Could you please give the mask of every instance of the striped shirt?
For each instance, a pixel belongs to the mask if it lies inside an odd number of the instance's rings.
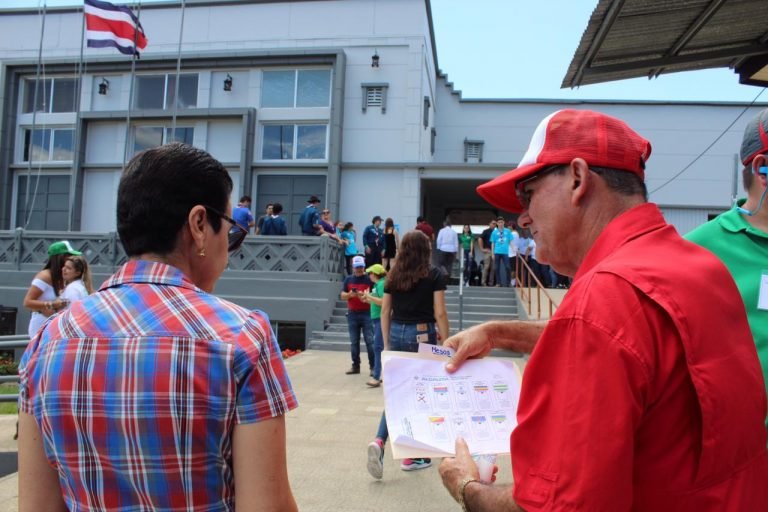
[[[200,290],[176,268],[158,262],[130,261],[104,284],[98,292],[78,302],[53,319],[31,342],[20,364],[20,410],[36,417],[49,461],[58,473],[63,496],[69,510],[172,511],[224,511],[234,509],[234,478],[232,462],[232,434],[235,424],[251,423],[282,415],[298,405],[266,314],[249,311]]]

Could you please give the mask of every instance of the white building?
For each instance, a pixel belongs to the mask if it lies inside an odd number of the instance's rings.
[[[318,195],[338,219],[354,221],[359,233],[375,214],[393,218],[405,230],[423,213],[435,227],[450,213],[454,223],[485,224],[496,211],[476,195],[475,186],[517,165],[539,120],[557,108],[592,108],[620,117],[654,144],[646,177],[652,200],[660,204],[668,219],[684,232],[728,207],[740,188],[737,156],[744,123],[765,105],[753,106],[723,135],[723,131],[748,105],[731,103],[577,102],[496,99],[464,100],[439,70],[429,0],[315,0],[297,1],[229,0],[225,1],[187,0],[183,20],[180,0],[142,6],[139,15],[149,41],[131,79],[131,59],[111,49],[85,49],[82,87],[77,98],[82,35],[82,8],[49,8],[44,19],[37,9],[0,9],[0,230],[24,226],[30,229],[105,232],[115,230],[114,207],[120,169],[133,152],[177,138],[206,149],[225,164],[234,179],[233,203],[242,194],[252,195],[257,215],[267,202],[280,201],[291,216],[289,227],[297,232],[296,220],[309,195]],[[174,109],[177,64],[180,68],[177,103]]]

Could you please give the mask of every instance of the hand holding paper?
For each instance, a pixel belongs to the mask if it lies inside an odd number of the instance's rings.
[[[509,449],[509,436],[516,423],[516,411],[520,388],[520,372],[513,360],[505,358],[490,358],[468,361],[453,374],[445,373],[447,357],[435,354],[445,352],[446,348],[422,343],[421,353],[387,352],[382,353],[387,423],[391,438],[394,458],[442,457],[454,454],[456,438],[460,437],[466,440],[473,454],[507,453]]]

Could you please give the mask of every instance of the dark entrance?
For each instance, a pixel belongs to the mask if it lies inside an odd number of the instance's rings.
[[[437,231],[442,227],[443,220],[449,215],[453,226],[459,226],[466,224],[477,226],[487,226],[490,220],[501,214],[506,218],[516,218],[517,214],[501,211],[488,203],[477,194],[476,187],[488,180],[482,179],[421,179],[421,210],[426,219]]]

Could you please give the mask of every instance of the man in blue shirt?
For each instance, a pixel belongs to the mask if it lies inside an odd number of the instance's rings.
[[[322,227],[320,223],[320,215],[317,205],[319,205],[320,201],[318,197],[313,195],[308,199],[308,203],[301,215],[299,221],[299,225],[304,236],[319,236],[322,232]]]
[[[384,241],[383,230],[379,227],[383,219],[378,215],[372,218],[372,224],[366,227],[363,233],[363,242],[365,249],[365,263],[366,267],[382,262],[382,253]]]
[[[510,287],[509,245],[513,237],[512,233],[509,229],[505,227],[505,219],[502,217],[497,217],[497,227],[491,235],[492,251],[494,255],[494,266],[496,270],[496,286]]]
[[[241,197],[237,207],[233,208],[232,213],[232,217],[237,223],[247,231],[250,232],[250,228],[254,226],[254,218],[250,210],[251,202],[251,197],[246,195]]]
[[[261,234],[267,236],[283,236],[287,235],[287,227],[284,219],[280,215],[283,209],[281,203],[274,203],[271,207],[271,214],[263,221],[261,229]]]

